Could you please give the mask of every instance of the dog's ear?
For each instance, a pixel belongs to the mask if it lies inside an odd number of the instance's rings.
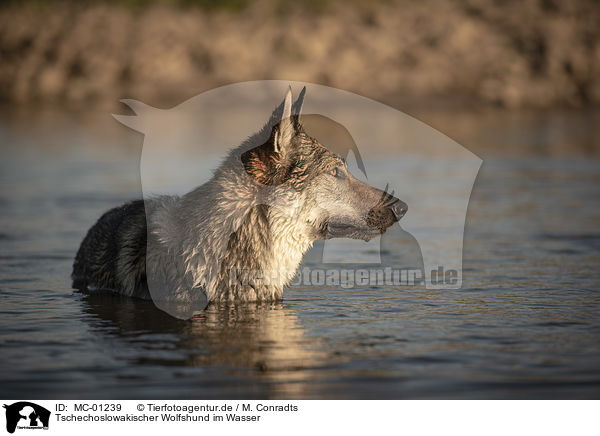
[[[295,133],[294,123],[291,117],[292,115],[292,91],[289,87],[283,102],[283,107],[281,119],[278,126],[275,127],[273,133],[273,145],[275,153],[281,154],[285,154],[286,150],[289,146]]]
[[[283,104],[283,109],[281,121],[282,121],[287,118],[289,118],[292,114],[292,91],[291,86],[289,86],[284,99]]]
[[[271,136],[264,144],[249,150],[242,154],[241,159],[246,170],[258,183],[269,185],[281,183],[282,179],[285,175],[280,169],[285,165],[287,152],[290,150],[294,136],[297,132],[298,126],[297,116],[301,108],[305,90],[301,92],[299,98],[292,104],[292,94],[291,87],[289,87],[283,101],[273,112],[269,121],[265,127],[271,131]]]
[[[297,117],[301,116],[302,108],[306,91],[306,86],[304,86],[295,102],[294,103],[292,107],[292,114]]]
[[[292,142],[292,138],[297,134],[303,131],[300,121],[300,117],[306,92],[306,86],[303,87],[296,100],[292,104],[292,91],[290,86],[287,91],[285,99],[280,106],[281,114],[281,119],[278,124],[273,130],[273,151],[281,157],[284,157]]]
[[[297,99],[294,103],[292,107],[292,118],[296,132],[299,132],[302,128],[300,121],[300,116],[301,116],[304,98],[306,91],[306,86],[304,86],[301,91]]]

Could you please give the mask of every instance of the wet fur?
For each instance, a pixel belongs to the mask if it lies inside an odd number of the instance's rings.
[[[130,296],[144,298],[157,298],[155,289],[168,291],[168,298],[179,303],[190,303],[202,292],[211,301],[253,301],[282,299],[284,288],[294,276],[304,254],[315,240],[330,237],[347,236],[368,239],[382,233],[401,216],[390,208],[400,200],[349,177],[337,191],[329,189],[337,180],[326,179],[328,171],[337,166],[346,171],[342,160],[305,132],[299,120],[304,90],[292,106],[291,91],[273,113],[263,129],[231,152],[209,182],[182,196],[165,196],[131,202],[106,212],[88,232],[76,256],[72,276],[76,289],[106,289]],[[277,277],[269,282],[240,280],[231,271],[263,271],[269,274],[275,272]],[[330,231],[329,226],[349,230]],[[150,287],[146,267],[151,274]]]

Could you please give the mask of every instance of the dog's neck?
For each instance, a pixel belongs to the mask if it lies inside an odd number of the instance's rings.
[[[287,213],[275,207],[270,207],[268,217],[270,226],[271,246],[270,261],[272,270],[279,271],[281,278],[280,283],[281,287],[288,285],[295,275],[305,253],[312,246],[313,240],[306,222],[295,210],[293,213]]]
[[[241,226],[230,238],[226,252],[221,264],[221,271],[216,291],[210,298],[214,300],[222,300],[249,301],[282,299],[283,289],[293,278],[305,252],[311,247],[312,241],[306,230],[306,226],[298,217],[271,206],[260,205],[249,210]]]
[[[295,200],[297,194],[288,190],[275,188],[271,190],[250,181],[236,154],[230,156],[231,161],[219,170],[211,181],[188,194],[182,200],[185,205],[179,211],[180,216],[186,216],[186,240],[182,241],[188,248],[187,252],[191,253],[189,264],[193,264],[194,284],[204,287],[211,301],[244,301],[280,299],[283,295],[283,289],[292,280],[305,253],[310,247],[314,239],[310,225],[302,218],[303,214],[299,208],[304,202]],[[204,229],[199,234],[197,229]]]

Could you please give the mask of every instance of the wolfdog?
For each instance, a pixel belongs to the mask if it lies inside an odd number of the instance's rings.
[[[186,302],[201,294],[209,302],[275,300],[282,298],[284,288],[293,278],[304,254],[316,240],[343,237],[368,240],[382,234],[406,213],[407,205],[389,193],[365,184],[351,175],[343,158],[333,153],[306,132],[300,117],[306,87],[293,102],[291,87],[262,129],[231,151],[209,181],[183,196],[163,196],[130,202],[106,212],[88,232],[75,258],[72,276],[74,289],[107,289],[124,295],[149,299],[155,297],[148,284],[167,289],[173,301]]]

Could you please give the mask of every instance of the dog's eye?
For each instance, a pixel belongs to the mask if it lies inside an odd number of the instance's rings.
[[[340,167],[334,167],[328,171],[328,174],[339,179],[343,179],[345,177],[345,173],[343,171]]]

